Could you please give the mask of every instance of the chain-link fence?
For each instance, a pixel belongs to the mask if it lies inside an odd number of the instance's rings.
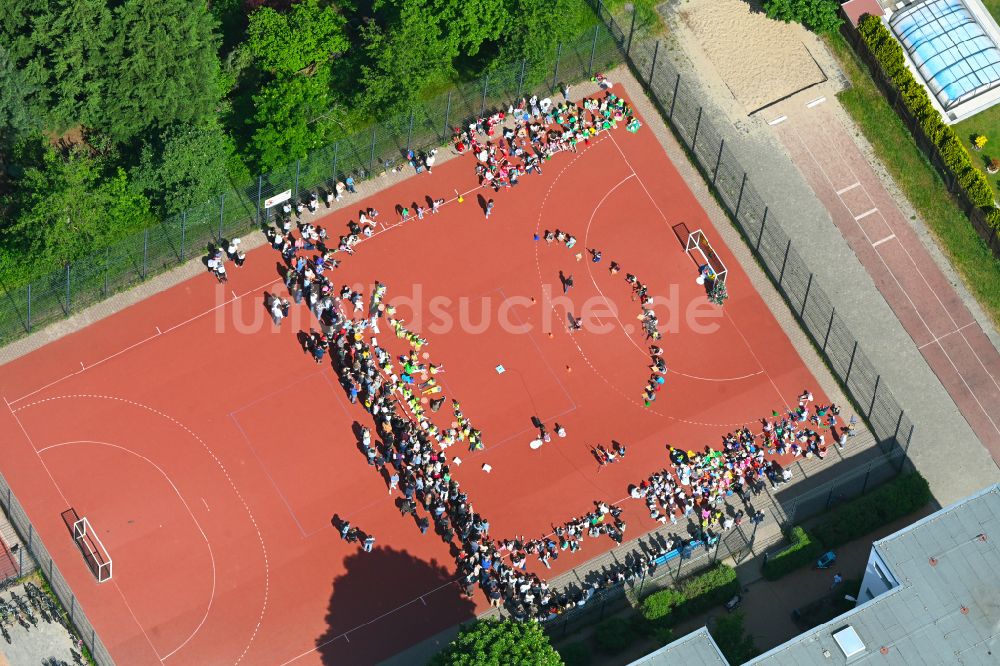
[[[830,299],[800,256],[779,222],[750,182],[747,174],[720,134],[706,118],[697,92],[690,87],[667,56],[667,48],[652,39],[639,39],[633,15],[630,28],[624,31],[602,4],[596,7],[624,53],[627,62],[700,170],[716,198],[728,213],[736,226],[837,379],[863,415],[883,452],[888,455],[897,449],[907,450],[914,427],[843,320],[838,315]]]
[[[636,578],[597,589],[588,598],[585,594],[577,605],[544,622],[545,630],[554,638],[562,638],[582,627],[588,626],[637,603],[648,594],[669,586],[677,587],[681,581],[691,577],[720,561],[731,559],[738,563],[744,558],[752,539],[745,534],[742,527],[736,527],[707,545],[702,545],[677,551],[668,560],[658,563],[653,572],[644,571]],[[651,533],[649,547],[654,548],[658,546],[655,534]],[[639,548],[627,557],[641,554],[644,544],[639,540]],[[590,586],[585,576],[580,592],[586,592]]]
[[[60,572],[17,498],[13,493],[6,479],[0,473],[0,504],[20,538],[21,543],[47,579],[53,592],[65,610],[67,617],[99,666],[112,665],[114,661],[82,609],[66,580]]]
[[[289,189],[296,200],[312,189],[329,189],[350,175],[356,182],[384,172],[404,163],[406,152],[444,145],[453,137],[454,129],[492,110],[503,109],[523,96],[532,94],[549,95],[562,81],[574,83],[621,62],[621,53],[607,26],[599,24],[575,41],[556,45],[541,63],[525,60],[492,69],[478,81],[458,85],[400,115],[378,123],[317,150],[305,158],[221,193],[213,200],[196,207],[16,289],[4,285],[0,299],[0,346],[23,336],[197,256],[222,239],[240,235],[267,221],[263,201]]]

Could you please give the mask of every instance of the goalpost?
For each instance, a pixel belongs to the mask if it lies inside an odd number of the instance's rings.
[[[707,267],[708,278],[716,282],[725,283],[726,279],[727,268],[715,252],[701,229],[689,233],[685,249],[687,253],[691,255],[699,267]],[[693,256],[692,252],[697,252],[700,258]]]
[[[112,577],[112,561],[108,552],[85,516],[76,520],[72,526],[73,537],[86,562],[99,583],[109,581]]]

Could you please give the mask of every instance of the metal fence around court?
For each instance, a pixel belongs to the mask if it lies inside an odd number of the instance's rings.
[[[915,428],[893,396],[882,377],[836,310],[831,300],[796,250],[776,217],[755,189],[746,172],[717,129],[708,121],[697,93],[684,79],[667,55],[667,48],[654,39],[639,39],[634,14],[630,17],[630,25],[624,30],[601,3],[596,7],[622,51],[626,61],[697,166],[717,199],[727,212],[797,319],[867,422],[883,452],[888,456],[896,449],[906,451]],[[901,468],[906,456],[894,457]]]
[[[6,479],[0,473],[0,505],[19,536],[23,549],[26,549],[48,581],[53,592],[65,611],[66,615],[94,659],[99,666],[112,666],[114,661],[81,607],[69,585],[50,555],[19,501],[12,491]],[[66,539],[71,538],[68,532]],[[26,570],[22,573],[30,573]]]
[[[290,189],[295,200],[304,192],[320,188],[326,189],[350,175],[358,182],[403,164],[408,149],[421,150],[446,144],[452,137],[455,128],[494,109],[505,109],[522,96],[533,94],[546,95],[557,89],[561,82],[574,83],[621,62],[621,51],[607,27],[600,23],[578,39],[558,45],[540,62],[524,60],[494,69],[477,81],[456,85],[437,97],[421,102],[407,112],[375,124],[317,150],[302,159],[222,193],[215,198],[86,257],[16,288],[0,284],[0,346],[92,305],[207,251],[209,246],[225,238],[241,235],[263,223],[266,213],[261,203],[272,196]]]

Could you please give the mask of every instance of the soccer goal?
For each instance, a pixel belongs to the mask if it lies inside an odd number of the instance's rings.
[[[106,582],[112,578],[112,561],[108,552],[86,517],[80,517],[72,525],[73,537],[85,560],[98,582]]]
[[[726,279],[727,268],[715,252],[702,230],[699,229],[689,233],[685,250],[695,261],[699,267],[706,267],[707,277],[713,281],[725,283]],[[691,254],[697,252],[697,256]]]

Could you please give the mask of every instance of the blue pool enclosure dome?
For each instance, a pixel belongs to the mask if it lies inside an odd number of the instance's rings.
[[[888,16],[888,25],[902,45],[909,64],[921,82],[928,88],[935,105],[948,123],[959,121],[1000,102],[1000,27],[979,0],[926,0],[904,5]]]

